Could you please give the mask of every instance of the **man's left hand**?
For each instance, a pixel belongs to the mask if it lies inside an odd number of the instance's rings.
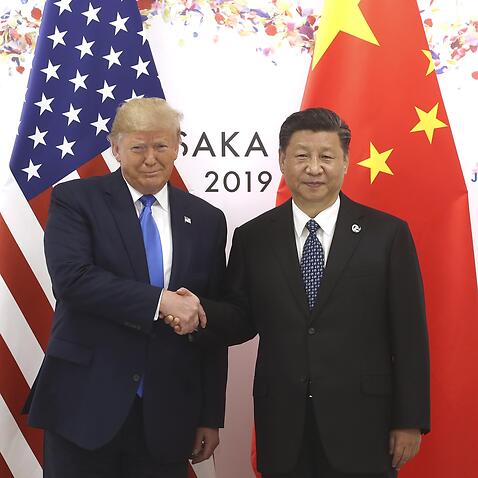
[[[218,429],[209,428],[205,427],[199,427],[196,432],[196,435],[193,450],[191,456],[193,464],[199,463],[209,458],[213,453],[215,449],[219,443],[219,433]]]
[[[398,470],[415,456],[419,451],[421,440],[421,433],[419,429],[397,429],[390,432],[390,454],[393,455],[392,462],[392,467]]]

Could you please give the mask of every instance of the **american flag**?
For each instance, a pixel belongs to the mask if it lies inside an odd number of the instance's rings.
[[[133,97],[148,96],[164,97],[162,88],[135,0],[109,1],[48,0],[45,6],[20,124],[10,163],[11,173],[2,187],[0,206],[0,270],[0,477],[33,478],[42,477],[42,432],[27,426],[25,417],[20,414],[23,403],[38,371],[46,347],[55,300],[52,293],[43,252],[43,234],[52,187],[59,182],[76,178],[104,174],[118,167],[108,152],[107,137],[117,106]],[[197,476],[215,476],[212,461],[196,469]],[[183,185],[175,171],[174,181]],[[196,476],[191,468],[189,476]]]

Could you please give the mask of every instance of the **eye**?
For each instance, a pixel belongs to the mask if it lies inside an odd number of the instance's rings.
[[[144,146],[140,145],[134,145],[131,147],[131,151],[136,152],[141,152],[145,150]]]

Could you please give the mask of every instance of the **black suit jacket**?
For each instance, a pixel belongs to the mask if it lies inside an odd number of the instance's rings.
[[[388,450],[389,430],[396,428],[419,428],[427,432],[429,428],[429,361],[422,281],[413,241],[406,223],[399,219],[356,203],[341,194],[341,203],[334,235],[315,310],[308,310],[295,241],[291,200],[236,229],[226,276],[227,304],[204,300],[208,321],[207,329],[197,335],[197,342],[222,341],[229,344],[241,343],[256,335],[260,336],[253,391],[254,396],[258,465],[260,471],[268,473],[284,473],[293,468],[297,458],[304,428],[307,395],[311,392],[319,431],[327,457],[334,468],[346,473],[380,473],[390,468],[391,460]]]
[[[109,175],[64,183],[54,188],[45,235],[45,253],[57,303],[49,342],[44,361],[26,406],[30,425],[50,430],[87,449],[99,448],[113,438],[126,418],[134,400],[140,377],[145,376],[143,402],[145,430],[149,448],[163,462],[183,461],[191,454],[196,427],[223,427],[227,365],[226,347],[219,347],[203,350],[183,336],[177,335],[160,320],[153,322],[161,289],[150,285],[146,258],[140,224],[127,186],[119,170]],[[169,193],[173,249],[172,267],[169,290],[184,286],[198,294],[215,297],[224,275],[226,227],[223,213],[200,199],[169,186]]]

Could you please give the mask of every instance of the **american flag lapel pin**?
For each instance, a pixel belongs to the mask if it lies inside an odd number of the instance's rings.
[[[187,217],[189,216],[184,216],[184,222],[190,224],[192,223],[191,218]]]

